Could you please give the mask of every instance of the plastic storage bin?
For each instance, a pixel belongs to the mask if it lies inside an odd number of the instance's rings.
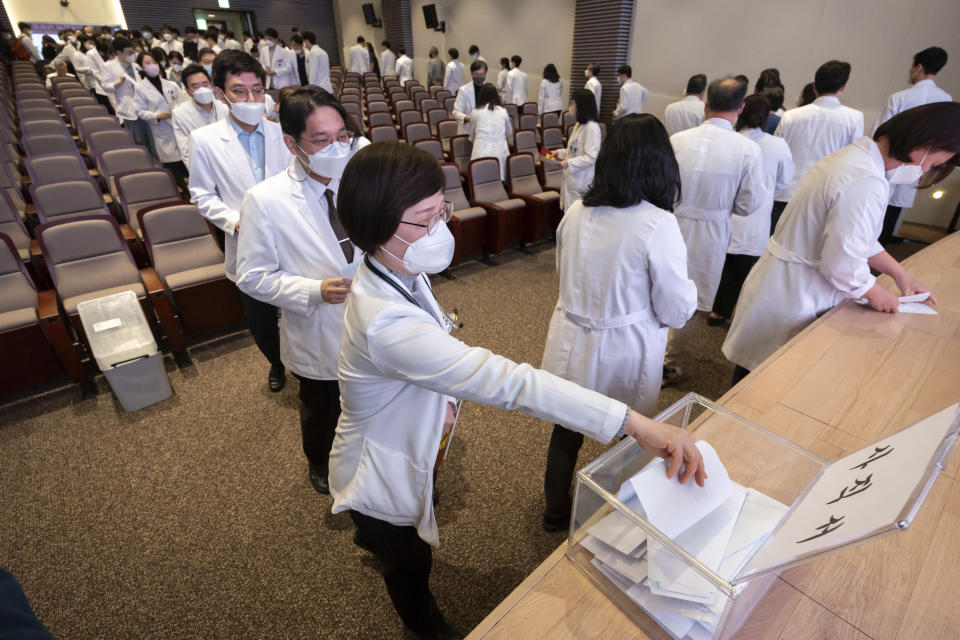
[[[79,303],[78,312],[94,358],[124,409],[129,412],[157,403],[171,396],[172,392],[157,345],[136,295],[131,290]]]
[[[718,454],[734,485],[745,488],[754,508],[765,508],[764,517],[775,524],[735,555],[732,537],[719,566],[703,564],[704,547],[688,548],[695,526],[671,538],[649,522],[637,497],[621,493],[621,486],[657,459],[630,439],[625,439],[578,472],[567,554],[569,560],[650,637],[697,640],[757,637],[764,622],[749,617],[781,570],[882,534],[907,529],[956,442],[960,416],[955,405],[910,428],[909,438],[890,436],[868,452],[868,472],[846,460],[862,452],[841,459],[837,465],[692,392],[655,418],[689,430],[695,441],[707,441]],[[823,495],[834,496],[837,479],[846,482],[844,474],[898,484],[903,493],[900,501],[882,485],[867,498],[855,495],[866,487],[858,482],[838,495],[846,501],[824,500]],[[699,522],[703,531],[717,531],[707,519],[723,511],[720,506]],[[904,487],[904,469],[910,469],[917,483]],[[876,509],[870,501],[887,497],[888,510]],[[821,523],[823,509],[833,509],[834,516]],[[742,518],[747,510],[745,499],[739,512]],[[898,455],[881,461],[892,450]],[[897,473],[883,473],[884,467]]]

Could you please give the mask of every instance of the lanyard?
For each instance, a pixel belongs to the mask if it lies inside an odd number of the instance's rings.
[[[364,255],[364,261],[368,268],[378,277],[387,283],[397,291],[403,295],[405,299],[433,316],[433,311],[423,308],[406,288],[376,268],[369,259],[369,255]],[[436,301],[436,297],[433,293],[432,288],[428,284],[428,288]]]

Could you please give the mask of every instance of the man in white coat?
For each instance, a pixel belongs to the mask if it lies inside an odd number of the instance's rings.
[[[182,54],[183,52],[183,43],[178,40],[172,30],[169,26],[163,26],[161,34],[162,41],[160,47],[168,54],[174,51],[176,51]]]
[[[341,275],[348,265],[360,259],[361,252],[352,245],[337,217],[335,202],[341,171],[355,151],[369,143],[346,129],[346,112],[332,95],[310,86],[298,89],[286,99],[281,117],[284,144],[293,156],[290,167],[247,191],[241,210],[241,228],[237,253],[238,287],[249,296],[281,309],[280,348],[283,364],[299,379],[300,417],[303,450],[309,462],[309,478],[316,492],[328,494],[328,459],[340,412],[337,363],[344,310],[352,276]]]
[[[698,295],[697,310],[709,312],[713,305],[731,235],[731,215],[747,216],[757,211],[764,200],[766,192],[762,167],[760,147],[753,141],[736,133],[733,126],[743,105],[747,87],[733,76],[712,81],[707,91],[706,121],[701,125],[669,137],[679,166],[682,188],[682,199],[674,211],[686,245],[689,277],[696,283]],[[680,375],[676,357],[684,350],[695,322],[689,322],[683,329],[672,332],[667,348],[667,369],[665,377],[667,383],[675,381]]]
[[[404,47],[400,47],[398,50],[400,54],[396,63],[398,79],[402,86],[407,82],[406,81],[413,78],[412,71],[412,59],[407,55]]]
[[[618,75],[618,80],[621,86],[619,96],[618,104],[614,111],[613,115],[615,119],[631,114],[637,114],[642,113],[643,103],[650,92],[640,84],[632,80],[632,69],[630,65],[622,65],[617,69]]]
[[[301,34],[304,41],[304,45],[306,50],[306,60],[308,79],[308,84],[312,84],[320,87],[332,93],[333,89],[330,77],[330,71],[329,56],[322,48],[317,45],[316,36],[313,31],[305,31]]]
[[[222,53],[215,58],[213,79],[217,96],[229,106],[230,116],[191,132],[189,153],[191,166],[190,185],[191,201],[198,206],[200,213],[216,227],[224,238],[225,272],[228,279],[237,282],[236,259],[237,235],[240,224],[240,209],[244,193],[256,184],[287,168],[292,156],[283,143],[280,127],[264,118],[265,100],[265,74],[261,65],[249,54],[232,50]],[[279,391],[285,385],[285,370],[281,359],[276,307],[256,300],[240,291],[249,328],[258,347],[271,364],[267,382],[271,391]]]
[[[278,32],[272,28],[267,28],[264,32],[264,37],[259,46],[260,56],[260,62],[263,67],[268,78],[267,88],[279,90],[287,86],[300,85],[295,54],[278,45],[279,37]]]
[[[601,107],[602,85],[598,77],[601,72],[601,67],[597,64],[590,64],[585,69],[584,74],[587,79],[585,83],[584,88],[590,91],[594,95],[598,114],[600,113]]]
[[[156,154],[147,123],[140,119],[137,115],[134,99],[136,82],[140,79],[139,68],[135,61],[136,57],[132,43],[128,40],[116,37],[112,43],[116,56],[105,64],[101,87],[111,96],[116,114],[122,126],[130,130],[136,144],[143,146],[151,151],[151,155],[156,159]]]
[[[190,97],[174,108],[172,118],[176,141],[183,161],[188,170],[190,169],[190,137],[193,131],[223,119],[229,114],[228,106],[215,98],[211,81],[204,68],[197,64],[191,64],[184,69],[182,76],[184,92]]]
[[[951,96],[935,84],[934,77],[947,63],[947,52],[939,47],[930,47],[914,55],[913,64],[909,70],[909,80],[912,86],[891,95],[884,109],[878,117],[874,127],[874,132],[885,122],[898,113],[914,107],[935,102],[948,102],[952,100]],[[902,184],[891,187],[890,199],[886,212],[880,238],[881,245],[894,240],[903,209],[913,207],[916,191],[914,185]]]
[[[692,128],[696,127],[703,123],[705,107],[703,101],[704,95],[707,85],[707,78],[705,74],[696,74],[687,80],[686,97],[682,100],[669,104],[665,109],[663,121],[669,135]]]
[[[470,124],[470,114],[476,107],[476,98],[485,81],[487,68],[485,63],[478,61],[474,61],[470,68],[472,79],[470,83],[465,84],[458,89],[452,115],[458,122],[458,135],[469,134],[471,129]]]
[[[455,48],[449,48],[448,54],[452,60],[446,65],[443,80],[443,88],[454,94],[464,81],[465,72],[463,64],[459,60],[459,51]]]
[[[356,44],[349,48],[349,62],[348,71],[361,74],[361,76],[365,73],[369,72],[371,64],[370,55],[365,43],[363,36],[358,36]]]
[[[527,100],[527,82],[528,78],[526,73],[520,69],[522,58],[518,55],[511,56],[511,68],[508,74],[507,81],[507,97],[508,103],[517,105],[520,108]]]
[[[817,97],[813,103],[785,112],[774,134],[787,140],[795,165],[794,178],[788,187],[775,195],[772,222],[774,228],[805,173],[822,158],[860,139],[864,132],[864,121],[862,112],[840,104],[839,96],[843,93],[851,72],[851,65],[846,62],[831,60],[820,66],[815,75],[814,84]]]
[[[396,67],[397,57],[391,48],[390,41],[384,40],[381,44],[382,50],[380,60],[381,75],[384,77],[397,75],[397,71]]]

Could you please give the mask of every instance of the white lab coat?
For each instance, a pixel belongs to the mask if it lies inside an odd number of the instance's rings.
[[[507,102],[521,107],[527,100],[527,74],[518,67],[514,67],[509,71],[507,81]]]
[[[401,54],[397,60],[396,67],[399,82],[403,85],[408,80],[412,79],[412,59],[405,54]]]
[[[381,52],[380,60],[381,76],[393,76],[397,75],[397,70],[396,68],[397,56],[391,49],[387,49]]]
[[[559,298],[550,323],[542,365],[543,369],[625,403],[635,410],[649,416],[653,415],[658,397],[669,327],[681,328],[696,310],[697,287],[687,276],[686,250],[675,216],[647,202],[621,209],[610,207],[586,207],[579,200],[567,210],[557,230],[556,260],[560,283]]]
[[[747,277],[722,351],[729,360],[751,371],[822,313],[849,298],[860,298],[876,283],[866,260],[884,250],[877,240],[881,229],[888,197],[888,189],[882,157],[876,144],[867,136],[824,158],[809,171],[788,204],[767,249]]]
[[[542,114],[551,112],[562,111],[564,107],[563,85],[562,81],[554,82],[550,82],[546,80],[541,80],[538,97],[538,114]]]
[[[317,45],[313,45],[307,53],[306,65],[307,67],[308,83],[322,88],[332,93],[333,89],[330,77],[330,67],[328,54],[321,48]]]
[[[460,86],[464,83],[465,77],[464,65],[458,60],[451,60],[445,68],[443,83],[443,88],[451,92],[451,94],[455,93]]]
[[[102,83],[107,74],[106,66],[99,52],[94,48],[86,52],[88,63],[93,73],[86,76],[84,84],[95,91],[97,94],[111,97],[109,93],[103,88]]]
[[[679,132],[696,127],[702,124],[705,118],[705,106],[702,100],[696,95],[688,95],[682,100],[666,105],[664,116],[664,124],[669,136]]]
[[[492,110],[485,107],[473,110],[470,115],[469,134],[472,145],[471,159],[490,157],[499,159],[501,180],[506,180],[506,160],[510,153],[507,138],[513,131],[508,112],[502,107],[496,105]]]
[[[277,73],[272,76],[267,76],[268,84],[267,89],[279,89],[293,85],[299,86],[300,82],[296,59],[296,54],[286,50],[278,45],[269,48],[265,39],[259,47],[260,55],[260,61],[265,70],[273,70]]]
[[[476,107],[476,93],[472,81],[458,88],[456,95],[454,107],[451,114],[458,123],[458,135],[469,134],[471,129],[470,123],[465,122],[466,117],[471,115]]]
[[[168,54],[174,51],[176,51],[182,54],[183,50],[183,43],[175,38],[167,42],[164,40],[159,46]]]
[[[555,152],[560,159],[566,159],[568,164],[563,170],[563,181],[561,187],[561,206],[564,210],[568,208],[586,192],[593,180],[596,161],[602,141],[602,134],[598,123],[592,120],[584,125],[576,124],[572,131],[566,148]]]
[[[644,87],[631,79],[628,79],[620,88],[618,104],[613,114],[616,119],[631,114],[637,114],[642,113],[642,108],[643,104],[650,92]]]
[[[243,50],[248,53],[252,51],[254,44],[252,38],[246,38],[243,42]]]
[[[223,45],[223,49],[228,50],[243,50],[243,45],[237,40],[232,38],[225,40]]]
[[[681,200],[674,210],[687,248],[689,277],[696,283],[698,291],[698,310],[711,311],[731,237],[730,214],[745,216],[755,213],[766,199],[760,149],[756,143],[736,133],[728,119],[710,118],[698,127],[675,134],[670,139],[679,166],[682,189]]]
[[[330,457],[329,481],[335,514],[351,509],[398,526],[415,526],[421,539],[437,547],[440,541],[432,504],[433,469],[441,441],[442,427],[450,396],[512,410],[519,410],[552,423],[559,423],[605,443],[619,431],[627,409],[626,405],[525,364],[517,364],[480,347],[471,347],[449,335],[432,314],[411,303],[361,263],[348,296],[338,364],[342,411]],[[399,287],[405,286],[382,266],[373,264]],[[423,292],[437,314],[441,313],[429,292]],[[429,286],[422,277],[415,286],[420,290]]]
[[[908,109],[931,103],[952,101],[951,95],[939,88],[932,79],[924,79],[908,88],[891,95],[875,123],[874,134],[879,126],[894,116]],[[907,208],[913,206],[916,194],[916,188],[912,185],[900,185],[891,186],[890,205]]]
[[[181,161],[181,156],[174,131],[172,117],[164,120],[158,120],[157,115],[164,112],[172,115],[175,108],[179,103],[181,92],[180,88],[174,83],[160,76],[162,94],[145,78],[140,79],[135,86],[135,95],[134,99],[137,116],[150,126],[158,159],[162,163]]]
[[[136,63],[132,63],[134,79],[127,74],[116,57],[104,64],[104,74],[101,84],[104,91],[111,97],[115,112],[121,123],[127,120],[138,120],[134,99],[136,82],[140,79],[140,67]],[[126,80],[117,87],[113,86],[121,77]]]
[[[509,69],[500,69],[497,76],[497,86],[502,105],[509,102],[507,98],[508,94],[507,92],[509,72]]]
[[[349,48],[349,66],[348,71],[361,74],[361,75],[370,71],[370,56],[365,44],[358,43]]]
[[[228,279],[236,283],[236,253],[237,243],[236,226],[240,219],[240,209],[245,192],[257,183],[247,155],[228,116],[212,124],[191,132],[189,154],[191,165],[189,185],[192,203],[197,205],[201,215],[225,232],[225,272]],[[287,168],[292,156],[283,141],[280,125],[263,119],[264,145],[264,179],[268,178]]]
[[[602,83],[595,77],[591,77],[586,82],[584,88],[590,91],[594,94],[598,115],[601,107]]]
[[[181,157],[188,170],[190,169],[190,134],[195,130],[213,123],[228,116],[229,112],[227,105],[215,99],[212,104],[212,110],[208,112],[199,107],[189,95],[187,100],[182,102],[174,108],[172,118],[174,134]]]
[[[730,220],[731,226],[731,240],[726,253],[755,256],[760,256],[766,248],[770,235],[771,218],[774,194],[784,188],[792,179],[794,167],[789,147],[783,139],[765,133],[762,128],[744,129],[740,133],[760,146],[763,181],[765,189],[765,197],[758,210],[748,216],[732,216]]]
[[[326,188],[307,176],[300,162],[294,158],[287,169],[247,190],[240,212],[241,220],[237,252],[237,287],[247,295],[280,308],[280,353],[283,364],[295,374],[314,380],[335,380],[345,304],[330,304],[323,301],[320,292],[321,281],[328,278],[339,278],[341,269],[348,265],[329,220],[327,204],[322,194]],[[332,180],[330,186],[336,192],[340,180]],[[362,253],[355,247],[355,257]]]
[[[858,140],[864,133],[864,122],[862,112],[842,105],[836,96],[823,96],[816,99],[813,103],[787,111],[782,117],[774,134],[785,139],[790,147],[795,166],[794,178],[786,189],[776,195],[776,200],[784,202],[789,201],[805,173],[822,158]]]

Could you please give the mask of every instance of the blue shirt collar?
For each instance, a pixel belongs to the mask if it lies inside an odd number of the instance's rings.
[[[248,132],[241,128],[232,117],[228,114],[227,120],[229,121],[238,136],[243,135],[251,135]],[[261,119],[253,133],[258,133],[262,136],[264,135],[263,120]]]

